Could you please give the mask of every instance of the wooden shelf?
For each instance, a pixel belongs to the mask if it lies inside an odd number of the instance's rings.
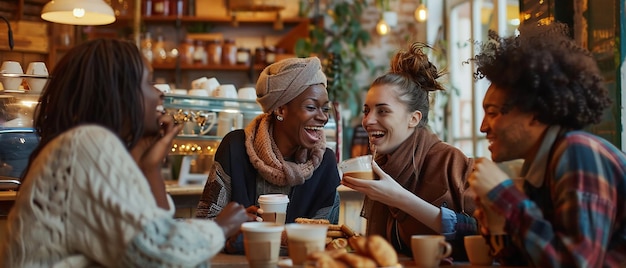
[[[250,70],[250,65],[209,65],[195,64],[191,65],[185,64],[181,64],[180,69],[183,70],[205,70],[228,71],[246,71]],[[153,69],[158,70],[176,70],[176,63],[170,63],[160,64],[152,63]],[[262,70],[265,66],[264,64],[261,69],[261,65],[255,65],[254,68],[256,70]]]
[[[190,65],[182,64],[181,67],[182,70],[212,70],[233,71],[246,71],[250,69],[250,65],[199,65],[201,64],[195,65]]]
[[[147,22],[161,22],[165,23],[181,21],[182,22],[198,22],[221,23],[230,23],[234,20],[229,16],[217,17],[209,17],[187,16],[183,16],[171,15],[169,16],[142,16],[140,20]],[[236,20],[240,23],[273,23],[277,20],[273,18],[260,18],[239,16]],[[309,18],[301,18],[297,17],[295,18],[282,18],[283,23],[290,24],[297,24],[302,22],[309,21]],[[116,19],[116,23],[121,23],[128,22],[133,20],[133,16],[118,16]]]

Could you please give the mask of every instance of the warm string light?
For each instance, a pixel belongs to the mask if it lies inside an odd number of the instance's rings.
[[[421,3],[415,11],[415,15],[414,13],[415,19],[419,22],[425,22],[428,16],[428,12],[426,7],[424,3]]]
[[[379,22],[378,22],[376,26],[376,30],[379,35],[385,35],[389,32],[390,28],[386,21],[385,21],[382,17]]]

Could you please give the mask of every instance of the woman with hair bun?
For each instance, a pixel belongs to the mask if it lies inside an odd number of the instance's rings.
[[[390,71],[374,80],[368,92],[364,103],[362,124],[369,136],[371,149],[375,154],[373,169],[379,180],[362,180],[348,176],[343,177],[342,184],[366,194],[361,215],[367,219],[367,235],[378,234],[390,241],[398,252],[411,256],[411,236],[419,234],[442,234],[453,246],[453,259],[466,259],[462,236],[478,232],[475,219],[471,217],[474,209],[473,197],[466,194],[467,187],[467,179],[474,161],[467,157],[458,149],[442,141],[427,127],[429,107],[429,93],[444,89],[437,80],[441,75],[422,50],[425,46],[419,43],[413,43],[408,50],[399,51],[392,59]]]

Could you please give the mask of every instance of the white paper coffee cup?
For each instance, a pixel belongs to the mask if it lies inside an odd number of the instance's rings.
[[[265,195],[259,195],[258,202],[260,207],[263,211],[262,217],[265,222],[274,222],[278,224],[284,224],[286,219],[286,212],[289,201],[288,196],[283,194],[267,194]]]

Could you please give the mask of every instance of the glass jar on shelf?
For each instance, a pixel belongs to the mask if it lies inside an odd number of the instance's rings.
[[[152,15],[159,16],[167,16],[169,15],[170,1],[171,0],[152,0]]]
[[[195,47],[192,39],[187,38],[184,43],[182,43],[180,47],[180,51],[181,63],[184,64],[188,65],[192,65],[194,61],[194,57],[193,59]]]
[[[165,43],[162,35],[157,36],[157,41],[154,45],[152,54],[153,58],[153,62],[159,64],[163,64],[166,62],[167,58],[167,52],[165,48]]]
[[[237,48],[235,42],[235,40],[231,39],[225,39],[222,51],[222,56],[221,63],[225,65],[235,65],[237,62]]]
[[[255,59],[254,63],[256,64],[265,65],[266,59],[265,48],[263,47],[258,47],[256,48],[255,49],[255,56],[254,54]]]
[[[209,40],[207,48],[208,60],[208,64],[213,65],[219,65],[221,64],[222,52],[222,48],[220,40],[214,39],[210,40]]]
[[[276,52],[274,47],[273,46],[269,46],[265,48],[265,53],[266,53],[265,57],[266,57],[265,63],[268,65],[274,63],[276,59]]]
[[[204,46],[204,42],[200,40],[196,40],[196,45],[194,49],[193,58],[194,65],[195,64],[200,64],[204,65],[208,64],[208,56],[207,51],[206,51]]]
[[[141,43],[140,49],[143,55],[150,64],[151,62],[152,64],[153,60],[152,41],[150,32],[146,32],[144,36],[144,38]]]
[[[250,63],[251,51],[249,48],[241,47],[240,46],[237,50],[237,64],[240,65],[247,65]]]
[[[144,0],[142,4],[142,15],[147,16],[152,16],[152,8],[153,8],[152,4],[152,0]]]

